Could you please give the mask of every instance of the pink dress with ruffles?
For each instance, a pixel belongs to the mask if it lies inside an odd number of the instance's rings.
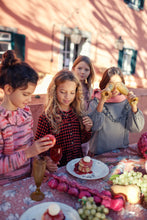
[[[24,109],[19,109],[19,108],[15,111],[9,111],[4,108],[0,105],[0,185],[2,185],[15,180],[24,178],[30,175],[31,167],[30,160],[27,159],[25,155],[24,150],[28,148],[32,145],[33,141],[33,120],[31,112],[29,107],[26,106]]]

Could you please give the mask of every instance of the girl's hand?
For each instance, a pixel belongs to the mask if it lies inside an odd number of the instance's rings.
[[[85,130],[88,131],[90,131],[93,125],[93,122],[89,116],[86,116],[82,118],[84,126],[85,126]]]
[[[133,112],[136,113],[137,111],[138,97],[137,99],[136,95],[131,91],[130,90],[127,96],[127,98],[131,106]]]
[[[58,168],[58,166],[57,166],[59,163],[60,162],[56,163],[48,156],[43,157],[45,158],[46,162],[46,167],[48,171],[52,172],[56,172]]]
[[[55,162],[48,156],[44,156],[44,158],[46,161],[46,169],[43,181],[44,182],[48,181],[49,177],[50,177],[52,172],[56,172],[58,168],[57,163],[53,163]]]
[[[55,144],[56,143],[52,140],[51,140],[49,136],[45,136],[35,141],[32,146],[25,150],[26,157],[29,158],[33,157],[43,152],[48,150],[54,146]]]
[[[110,89],[108,88],[106,88],[102,90],[101,93],[101,99],[104,103],[105,102],[109,99],[111,98],[112,94]]]
[[[101,91],[101,97],[97,106],[97,110],[98,112],[102,112],[103,110],[104,103],[110,98],[111,98],[112,94],[110,90],[107,88],[105,88],[105,89]]]

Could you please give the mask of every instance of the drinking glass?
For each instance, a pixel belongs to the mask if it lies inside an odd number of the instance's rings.
[[[44,194],[41,192],[40,187],[45,173],[46,167],[46,161],[44,159],[40,158],[35,158],[33,161],[33,175],[36,187],[36,188],[35,192],[31,193],[30,198],[31,196],[31,199],[36,201],[40,201],[44,199]]]
[[[54,147],[50,149],[50,156],[52,160],[56,163],[58,163],[62,157],[62,148],[60,146],[56,145]]]

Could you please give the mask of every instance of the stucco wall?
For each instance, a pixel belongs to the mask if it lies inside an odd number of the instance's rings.
[[[89,55],[95,67],[97,75],[97,81],[102,74],[101,69],[117,65],[118,57],[118,52],[115,48],[114,44],[116,39],[121,36],[125,42],[125,45],[133,48],[138,51],[135,75],[126,77],[126,84],[129,86],[134,88],[139,87],[147,88],[147,40],[147,30],[146,26],[147,14],[147,1],[145,1],[144,10],[140,11],[136,11],[129,8],[123,1],[113,0],[110,1],[106,0],[101,1],[85,0],[83,5],[83,0],[66,1],[66,0],[61,1],[57,0],[23,0],[21,1],[17,0],[13,1],[9,0],[0,0],[0,25],[3,26],[17,28],[18,33],[26,35],[26,50],[25,55],[27,63],[28,62],[39,72],[55,74],[59,70],[58,67],[60,48],[61,26],[74,27],[78,26],[83,31],[89,31],[91,34],[91,46]],[[51,58],[53,58],[53,62],[51,62]]]

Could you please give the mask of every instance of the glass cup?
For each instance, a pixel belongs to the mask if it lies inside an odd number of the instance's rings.
[[[56,163],[57,163],[61,160],[62,156],[62,148],[60,146],[56,145],[54,147],[50,149],[50,158]]]
[[[44,199],[44,194],[40,191],[40,187],[43,180],[46,168],[46,161],[40,158],[35,158],[33,161],[33,175],[36,187],[36,188],[35,192],[31,193],[30,198],[31,196],[31,199],[36,201],[40,201]]]

